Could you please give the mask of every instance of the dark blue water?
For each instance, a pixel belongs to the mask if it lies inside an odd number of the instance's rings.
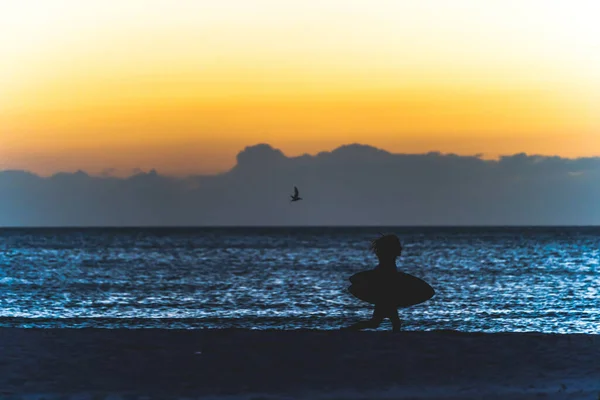
[[[143,229],[78,229],[0,230],[0,326],[37,327],[95,327],[224,328],[228,327],[293,329],[300,328],[335,329],[371,315],[369,305],[354,298],[347,292],[348,278],[353,273],[374,267],[377,259],[368,251],[369,241],[377,236],[378,229],[362,228],[249,228]],[[398,269],[423,278],[436,289],[436,295],[431,301],[400,311],[406,330],[452,329],[483,332],[518,331],[600,333],[600,228],[387,228],[400,236],[405,248]],[[390,329],[387,322],[380,329]]]

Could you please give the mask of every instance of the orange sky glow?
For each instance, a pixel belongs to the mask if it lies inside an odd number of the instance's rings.
[[[97,174],[111,167],[124,176],[137,168],[177,175],[226,171],[235,164],[235,155],[247,145],[266,142],[291,156],[328,150],[353,142],[368,144],[394,152],[417,153],[435,151],[483,155],[488,158],[521,152],[571,157],[600,155],[600,27],[596,21],[600,8],[594,1],[509,0],[484,2],[472,0],[378,1],[288,1],[260,0],[186,1],[140,0],[121,1],[25,0],[0,3],[0,152],[0,169],[26,169],[43,175],[80,169]]]

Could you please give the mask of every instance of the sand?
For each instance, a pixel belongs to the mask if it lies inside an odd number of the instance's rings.
[[[168,398],[179,399],[384,399],[600,399],[600,335],[556,335],[512,333],[482,334],[447,331],[393,333],[389,332],[217,330],[189,330],[17,329],[0,329],[0,398],[55,399],[141,399]]]

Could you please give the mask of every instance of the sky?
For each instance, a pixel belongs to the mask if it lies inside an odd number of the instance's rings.
[[[79,172],[42,177],[21,171],[0,171],[0,227],[123,226],[343,226],[500,225],[600,225],[600,157],[571,159],[520,154],[489,160],[476,157],[432,153],[416,155],[390,153],[378,148],[361,145],[347,145],[312,156],[291,157],[276,148],[263,144],[247,147],[237,154],[234,167],[223,174],[198,176],[170,177],[155,171],[141,172],[129,177],[98,177]],[[295,184],[303,201],[289,202]]]
[[[108,170],[119,176],[153,168],[170,175],[224,172],[236,165],[236,155],[247,145],[267,142],[291,156],[330,150],[347,143],[364,143],[396,153],[423,153],[434,151],[464,155],[481,154],[487,159],[521,152],[574,158],[600,155],[600,29],[600,5],[595,1],[507,0],[337,1],[222,0],[218,1],[107,0],[97,1],[55,0],[0,0],[0,169],[21,169],[44,175],[81,169],[96,175]]]

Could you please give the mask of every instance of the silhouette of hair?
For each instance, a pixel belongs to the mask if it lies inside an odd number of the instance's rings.
[[[386,235],[380,234],[381,236],[371,242],[370,249],[375,253],[378,258],[387,258],[399,256],[402,250],[402,246],[400,241],[398,237],[394,234],[390,234]]]

